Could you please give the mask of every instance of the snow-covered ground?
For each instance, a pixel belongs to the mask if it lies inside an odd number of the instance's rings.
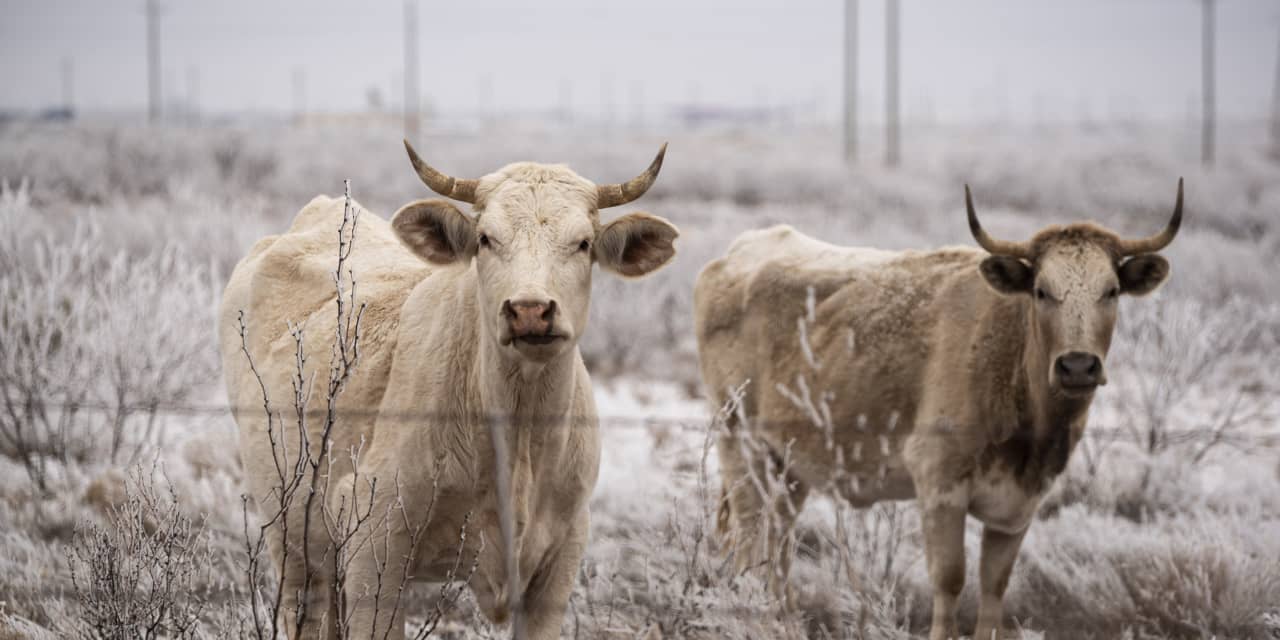
[[[737,575],[723,559],[715,530],[719,480],[710,434],[712,412],[701,393],[691,327],[691,286],[697,272],[741,231],[783,221],[834,242],[895,248],[969,243],[960,194],[969,182],[990,229],[1014,237],[1052,223],[1091,217],[1124,233],[1150,233],[1166,220],[1178,175],[1187,178],[1187,222],[1168,254],[1174,270],[1170,284],[1153,298],[1124,302],[1110,365],[1114,378],[1095,403],[1089,434],[1031,528],[1010,587],[1006,612],[1032,637],[1280,637],[1280,373],[1280,223],[1280,162],[1270,156],[1256,125],[1225,125],[1216,169],[1199,167],[1192,133],[1176,126],[1056,127],[1001,131],[978,127],[908,129],[903,168],[888,171],[869,161],[850,171],[838,162],[838,135],[825,130],[675,132],[656,188],[635,206],[669,218],[682,229],[677,260],[655,276],[632,283],[597,277],[583,353],[593,374],[603,436],[600,480],[592,499],[593,536],[565,628],[567,638],[911,637],[928,629],[929,601],[918,522],[907,502],[858,511],[820,497],[802,517],[791,608],[774,601],[755,574]],[[0,136],[0,389],[0,621],[0,628],[70,632],[87,615],[71,585],[67,554],[88,524],[111,525],[129,464],[158,456],[186,514],[204,518],[214,569],[203,584],[225,601],[244,559],[235,428],[222,406],[212,315],[226,274],[256,237],[277,232],[315,192],[337,193],[349,177],[356,197],[380,216],[424,192],[403,158],[397,131],[239,127],[199,129],[8,124]],[[435,166],[460,175],[479,174],[515,160],[565,161],[599,182],[624,179],[642,169],[665,136],[511,130],[463,136],[433,136],[415,145]],[[22,449],[4,437],[43,424],[20,411],[27,398],[79,409],[49,432],[68,436]],[[497,635],[474,618],[465,604],[441,629],[451,638]],[[209,630],[225,629],[235,607],[211,610]],[[962,626],[972,623],[976,602],[970,587],[962,605]],[[417,589],[414,604],[424,609],[433,592]]]

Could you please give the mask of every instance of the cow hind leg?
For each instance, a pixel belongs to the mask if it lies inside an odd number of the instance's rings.
[[[721,435],[717,442],[722,484],[722,494],[717,525],[725,549],[733,555],[735,567],[740,574],[758,570],[763,571],[772,593],[780,597],[789,597],[788,578],[795,547],[795,523],[809,491],[808,486],[783,468],[779,459],[761,443],[745,440],[742,435],[730,431]]]

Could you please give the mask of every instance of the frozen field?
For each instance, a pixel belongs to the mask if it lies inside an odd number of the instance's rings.
[[[1150,234],[1167,220],[1178,176],[1186,177],[1187,223],[1168,252],[1174,275],[1155,297],[1124,300],[1110,362],[1112,380],[1094,402],[1089,432],[1028,534],[1006,598],[1006,612],[1029,638],[1280,638],[1280,223],[1280,160],[1269,156],[1258,125],[1225,125],[1216,169],[1200,168],[1193,134],[1187,127],[1120,125],[990,128],[909,127],[902,169],[883,170],[874,147],[853,171],[839,163],[837,131],[802,129],[629,134],[496,130],[478,134],[429,134],[413,142],[427,161],[452,175],[476,176],[515,160],[565,162],[597,182],[624,180],[641,170],[664,139],[671,145],[658,184],[633,207],[666,217],[682,229],[675,263],[638,283],[597,276],[583,352],[595,382],[604,442],[600,481],[592,501],[592,538],[564,629],[572,638],[907,638],[927,631],[930,599],[916,511],[909,502],[858,510],[824,499],[804,511],[792,584],[797,606],[782,608],[753,574],[736,576],[715,535],[719,479],[708,436],[713,414],[702,398],[692,334],[691,288],[698,270],[743,230],[784,222],[833,242],[899,248],[971,243],[963,214],[962,185],[969,182],[986,226],[999,236],[1021,237],[1047,224],[1092,218],[1125,234]],[[53,126],[0,123],[0,575],[0,637],[83,635],[94,614],[78,599],[71,568],[82,565],[92,532],[119,528],[130,468],[169,478],[178,514],[196,520],[189,538],[200,562],[189,583],[204,606],[195,637],[241,637],[244,545],[235,426],[225,412],[214,330],[215,305],[231,268],[257,237],[283,230],[294,213],[317,193],[340,194],[347,178],[358,201],[383,218],[426,191],[409,167],[394,128],[298,128],[270,125],[191,129],[95,125]],[[502,636],[477,621],[465,596],[434,635],[462,638]],[[975,561],[961,605],[961,628],[973,628]],[[426,612],[437,589],[414,588],[412,608]],[[970,559],[980,532],[970,524]],[[172,503],[162,480],[158,505]]]

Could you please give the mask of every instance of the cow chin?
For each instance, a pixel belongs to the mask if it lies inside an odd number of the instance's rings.
[[[1060,394],[1069,398],[1086,398],[1092,395],[1097,390],[1097,385],[1082,385],[1076,386],[1059,384],[1057,388]]]
[[[1097,384],[1070,384],[1056,376],[1051,376],[1051,388],[1058,394],[1064,397],[1074,399],[1082,399],[1090,397],[1099,387],[1105,384],[1105,380]]]

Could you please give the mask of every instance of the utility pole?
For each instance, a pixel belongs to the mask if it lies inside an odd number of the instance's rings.
[[[146,5],[147,34],[148,78],[148,118],[151,123],[159,122],[162,112],[160,38],[159,24],[160,12],[158,0],[147,0]]]
[[[1215,32],[1214,21],[1214,0],[1202,0],[1202,133],[1201,137],[1202,147],[1202,164],[1209,166],[1214,163],[1215,112],[1214,41]]]
[[[1272,109],[1270,126],[1271,142],[1272,147],[1271,154],[1273,158],[1280,159],[1280,49],[1278,49],[1275,76],[1273,87]],[[1280,38],[1276,41],[1280,44]]]
[[[565,122],[572,121],[572,87],[569,79],[561,78],[559,88],[559,109],[560,119]]]
[[[418,42],[417,29],[418,25],[416,0],[405,0],[404,5],[404,94],[403,98],[404,118],[404,129],[406,138],[416,138],[419,130],[418,75]]]
[[[74,117],[74,60],[70,57],[64,57],[61,64],[62,88],[62,106],[70,117]]]
[[[304,68],[300,64],[293,67],[291,76],[292,84],[293,102],[294,120],[295,124],[300,124],[305,121],[307,107],[306,102],[306,73]]]
[[[899,93],[900,89],[899,74],[899,52],[900,48],[899,35],[900,27],[899,0],[886,0],[886,149],[885,164],[890,167],[897,167],[900,161],[900,152]]]
[[[476,89],[477,91],[477,113],[482,125],[486,128],[490,126],[495,119],[496,111],[492,77],[489,73],[483,73],[477,79]]]
[[[606,71],[601,77],[601,121],[606,128],[613,128],[615,117],[615,104],[613,78],[610,71]]]
[[[194,65],[188,65],[186,69],[186,116],[189,124],[193,125],[197,123],[200,117],[199,98],[199,69]]]
[[[644,118],[644,101],[643,86],[639,80],[634,80],[631,85],[630,90],[630,99],[632,110],[632,127],[639,129],[642,127]]]
[[[845,0],[844,56],[844,120],[844,156],[846,163],[851,164],[856,160],[857,150],[857,38],[858,12],[858,0]]]

